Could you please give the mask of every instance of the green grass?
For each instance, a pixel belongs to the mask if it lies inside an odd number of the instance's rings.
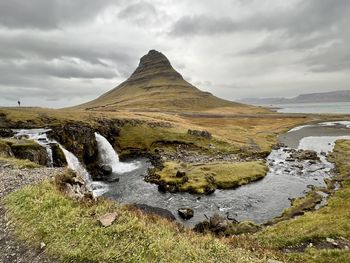
[[[266,229],[257,235],[257,239],[263,244],[269,245],[276,248],[281,248],[292,245],[296,245],[305,242],[311,242],[319,240],[323,240],[328,237],[332,238],[343,237],[350,239],[350,141],[341,140],[336,142],[332,157],[339,172],[338,180],[342,180],[342,189],[335,192],[330,197],[326,206],[317,211],[312,212],[308,212],[303,215],[292,220],[284,221]],[[309,249],[303,254],[295,255],[308,261],[307,262],[350,262],[350,250],[323,250]]]
[[[22,169],[26,168],[29,169],[39,168],[42,166],[29,160],[25,159],[19,159],[12,157],[1,157],[0,155],[0,163],[8,165],[13,168]]]
[[[220,140],[198,137],[187,134],[187,129],[176,127],[169,128],[159,127],[151,127],[146,124],[133,125],[127,124],[121,128],[120,134],[117,138],[118,147],[120,147],[121,153],[126,152],[131,149],[139,149],[150,152],[157,148],[160,148],[166,151],[175,151],[174,145],[179,144],[179,143],[188,145],[198,152],[199,151],[203,151],[206,153],[213,153],[213,150],[209,148],[210,144],[215,147],[215,151],[226,152],[237,152],[238,148],[233,145]]]
[[[207,187],[213,187],[223,189],[227,189],[250,183],[251,182],[263,178],[267,172],[267,168],[263,162],[258,161],[234,163],[222,162],[203,164],[192,164],[173,162],[164,162],[164,169],[157,173],[161,182],[178,185],[180,191],[187,191],[197,193],[204,193]],[[177,178],[176,175],[177,171],[185,171],[189,181],[185,182],[184,183],[182,178]]]
[[[16,227],[16,234],[18,238],[38,247],[41,241],[45,243],[47,253],[65,262],[265,262],[263,254],[259,260],[252,251],[241,249],[233,249],[223,242],[210,236],[200,236],[157,217],[149,217],[128,210],[111,201],[103,200],[94,203],[84,204],[75,202],[62,195],[51,183],[45,182],[40,185],[30,186],[12,194],[6,198],[5,203],[9,217]],[[115,211],[120,215],[112,226],[107,228],[100,227],[96,219],[105,213]]]

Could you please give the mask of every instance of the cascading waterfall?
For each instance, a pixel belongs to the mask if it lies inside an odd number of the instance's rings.
[[[138,164],[136,163],[124,163],[119,161],[119,157],[118,155],[113,148],[106,138],[101,135],[97,133],[95,133],[95,137],[97,142],[100,161],[101,164],[111,166],[113,173],[121,174],[125,173],[130,172],[138,168]]]
[[[105,183],[101,182],[94,182],[91,177],[89,173],[74,154],[67,150],[55,140],[52,140],[47,137],[47,133],[51,129],[22,129],[18,130],[14,129],[15,135],[18,138],[22,136],[28,136],[28,138],[33,140],[45,148],[47,152],[48,156],[48,167],[53,167],[53,158],[52,153],[51,144],[56,144],[60,147],[64,154],[69,168],[74,171],[84,179],[87,188],[92,192],[94,196],[99,196],[108,191],[108,187]]]
[[[99,196],[103,194],[109,190],[107,185],[105,184],[106,183],[93,181],[90,174],[89,173],[74,154],[67,150],[61,145],[57,142],[55,141],[59,146],[63,152],[65,156],[68,166],[71,169],[84,178],[86,185],[86,186],[92,193],[95,197]]]
[[[47,152],[48,159],[47,166],[49,167],[53,167],[53,161],[52,150],[50,144],[52,141],[48,139],[47,134],[47,132],[51,130],[49,129],[22,129],[18,130],[14,129],[13,131],[17,133],[16,134],[15,137],[28,136],[28,138],[33,140],[37,143],[45,148]]]

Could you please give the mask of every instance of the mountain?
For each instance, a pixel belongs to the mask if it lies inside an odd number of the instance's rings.
[[[302,94],[296,97],[292,98],[247,98],[240,100],[240,102],[258,105],[277,104],[287,104],[310,103],[322,103],[345,102],[350,102],[350,90],[342,90],[338,91],[320,93],[316,93]]]
[[[139,65],[129,78],[118,86],[94,100],[78,106],[74,107],[75,109],[98,110],[103,110],[112,111],[120,109],[163,110],[186,110],[197,111],[206,110],[223,107],[250,107],[245,105],[218,98],[208,92],[204,92],[187,82],[173,67],[165,55],[155,50],[151,50],[148,54],[144,55],[140,60]]]

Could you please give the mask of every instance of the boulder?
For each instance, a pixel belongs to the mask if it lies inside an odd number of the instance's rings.
[[[109,165],[104,164],[104,165],[101,166],[100,169],[103,175],[106,176],[110,176],[112,174],[112,170],[113,171],[111,166]]]
[[[221,232],[225,232],[229,226],[229,224],[228,220],[224,217],[221,216],[217,214],[214,214],[211,218],[210,216],[209,224],[210,222],[210,227],[211,231],[217,234],[218,234]]]
[[[136,203],[131,206],[137,209],[146,214],[152,215],[156,215],[160,217],[164,218],[170,221],[175,221],[176,219],[174,215],[168,210],[162,208],[150,206],[145,204],[136,204]]]
[[[98,219],[98,220],[102,227],[108,227],[112,225],[117,218],[118,216],[119,215],[115,212],[111,212],[113,213],[109,213],[105,214]]]
[[[10,129],[6,128],[0,128],[0,137],[12,137],[14,136],[14,132]]]
[[[180,208],[179,210],[178,208],[178,213],[180,217],[186,220],[187,220],[193,217],[194,215],[194,211],[192,209],[188,208]]]

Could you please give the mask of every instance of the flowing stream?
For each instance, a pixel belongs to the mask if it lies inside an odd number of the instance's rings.
[[[325,154],[332,150],[337,139],[350,139],[350,122],[328,122],[324,123],[297,127],[280,136],[280,141],[287,145],[287,148],[274,149],[267,158],[267,163],[269,171],[264,179],[230,190],[217,190],[211,195],[194,195],[186,193],[159,193],[157,185],[145,182],[144,178],[151,164],[147,159],[141,158],[127,162],[120,162],[117,154],[106,138],[97,133],[95,135],[98,147],[100,163],[111,166],[113,174],[119,176],[119,182],[94,182],[84,167],[74,155],[61,146],[70,168],[83,175],[91,187],[95,196],[101,195],[116,200],[121,203],[138,203],[168,209],[180,220],[186,225],[192,226],[197,223],[216,213],[232,217],[240,221],[249,220],[258,223],[263,223],[281,214],[285,208],[289,207],[291,198],[303,196],[310,190],[310,186],[325,186],[324,179],[330,177],[333,165],[326,160]],[[16,130],[16,136],[27,135],[45,147],[50,154],[49,144],[58,142],[48,140],[46,134],[48,130],[42,129],[35,130]],[[315,150],[322,162],[313,163],[307,160],[303,161],[289,160],[291,149]],[[194,217],[188,221],[184,221],[177,216],[177,208],[186,207],[194,209]]]

